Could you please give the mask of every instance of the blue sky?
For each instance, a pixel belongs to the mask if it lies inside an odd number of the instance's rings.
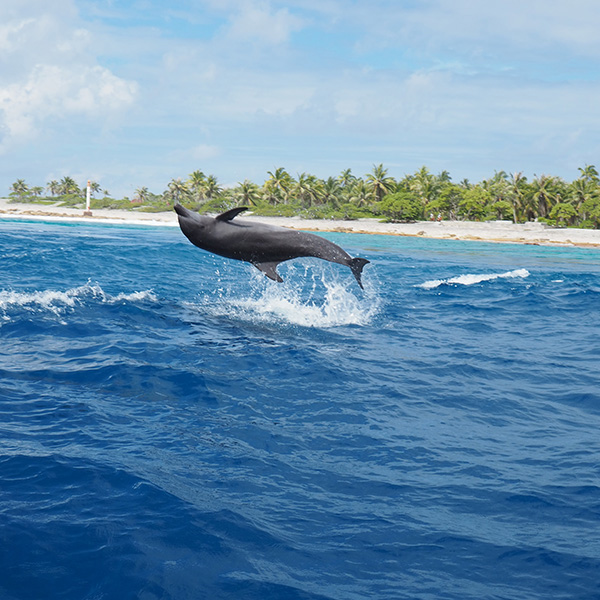
[[[571,180],[578,176],[577,167],[600,163],[600,15],[597,0],[372,0],[365,2],[342,0],[169,0],[3,0],[0,6],[0,195],[19,177],[36,186],[69,174],[81,183],[91,177],[114,195],[131,195],[142,185],[159,194],[172,178],[185,178],[196,168],[215,175],[223,186],[248,179],[262,184],[268,172],[282,166],[294,175],[304,172],[326,178],[350,167],[355,175],[364,175],[380,162],[398,179],[426,164],[432,172],[449,171],[454,181],[479,181],[501,170],[528,175],[555,174]]]

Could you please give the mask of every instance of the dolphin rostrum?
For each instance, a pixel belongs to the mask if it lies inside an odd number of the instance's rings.
[[[363,268],[369,261],[362,258],[353,258],[337,245],[322,237],[301,231],[260,223],[251,223],[244,220],[233,220],[238,215],[249,207],[234,208],[215,217],[203,216],[176,203],[174,208],[178,215],[178,219],[181,230],[191,243],[202,249],[224,257],[249,262],[271,279],[278,282],[283,282],[275,267],[281,262],[300,257],[314,257],[348,266],[362,289],[361,275]]]

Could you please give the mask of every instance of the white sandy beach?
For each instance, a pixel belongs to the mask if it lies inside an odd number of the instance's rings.
[[[251,215],[242,215],[237,218],[274,224],[307,231],[325,231],[422,237],[427,238],[501,242],[548,245],[600,247],[600,230],[574,229],[548,227],[541,223],[514,224],[506,221],[477,222],[447,221],[438,222],[422,221],[414,223],[382,223],[375,219],[360,219],[356,221],[322,220],[313,220],[297,218],[269,217],[259,217]],[[122,224],[136,224],[150,226],[178,226],[175,211],[157,213],[147,213],[138,211],[112,210],[105,209],[92,211],[92,216],[84,216],[84,210],[44,205],[11,203],[6,199],[0,199],[0,219],[11,218],[51,221],[79,221],[91,223]]]

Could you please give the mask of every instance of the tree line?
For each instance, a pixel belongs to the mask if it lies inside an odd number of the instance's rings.
[[[570,182],[556,176],[542,175],[529,180],[521,173],[495,172],[493,176],[475,184],[465,180],[455,184],[447,170],[435,175],[425,166],[401,179],[395,179],[381,163],[363,177],[355,176],[349,168],[324,180],[308,173],[301,173],[294,177],[283,167],[270,172],[262,185],[246,180],[233,187],[222,187],[215,176],[196,170],[185,179],[172,179],[163,193],[156,194],[143,187],[136,189],[132,198],[115,199],[96,182],[91,182],[91,208],[121,208],[148,211],[169,210],[175,202],[202,212],[215,212],[241,205],[250,206],[256,214],[318,218],[356,219],[363,217],[375,217],[393,221],[413,221],[435,218],[455,220],[510,220],[516,223],[538,220],[554,225],[600,228],[600,177],[594,165],[580,166],[578,178]],[[69,176],[57,181],[51,181],[44,187],[38,186],[30,187],[22,178],[12,184],[9,195],[14,201],[27,202],[55,203],[65,206],[81,206],[85,199],[86,187],[80,186]]]

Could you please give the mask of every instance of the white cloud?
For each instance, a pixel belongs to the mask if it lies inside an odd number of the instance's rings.
[[[132,105],[136,97],[137,83],[119,78],[106,68],[98,64],[93,53],[93,40],[90,32],[81,26],[72,2],[63,0],[51,4],[34,1],[7,0],[0,9],[0,47],[3,51],[0,60],[0,149],[5,151],[13,145],[33,139],[41,131],[52,127],[54,123],[75,115],[88,117],[90,122],[100,126],[114,115]]]
[[[344,23],[357,27],[361,23],[362,31],[357,40],[357,47],[361,52],[376,49],[408,48],[413,57],[434,59],[438,57],[459,57],[481,67],[490,66],[498,68],[498,60],[513,63],[535,60],[562,60],[566,55],[600,59],[600,38],[597,34],[600,22],[597,0],[573,0],[569,2],[549,2],[545,0],[493,0],[486,2],[475,2],[471,0],[434,0],[398,6],[397,2],[383,0],[375,10],[372,4],[357,4],[339,13]]]
[[[114,111],[118,111],[132,104],[136,96],[137,84],[120,79],[104,68],[99,66],[78,68],[74,70],[62,66],[50,65],[38,65],[32,69],[26,80],[0,87],[0,122],[7,135],[2,144],[28,139],[37,133],[48,119],[65,119],[72,115],[85,115],[95,120],[102,119]]]
[[[5,144],[43,133],[55,141],[53,145],[36,144],[40,163],[71,165],[83,173],[91,162],[102,173],[112,192],[121,186],[147,184],[157,188],[195,168],[209,169],[222,179],[238,181],[278,165],[314,172],[325,163],[366,169],[381,161],[397,165],[410,161],[451,170],[458,177],[503,168],[550,170],[556,165],[595,163],[600,129],[596,98],[600,95],[598,72],[600,15],[595,0],[574,0],[570,3],[512,0],[429,0],[420,2],[317,0],[174,0],[168,7],[156,0],[129,3],[106,0],[4,0],[0,5],[0,128]],[[21,146],[22,164],[29,164],[34,146]],[[93,147],[79,132],[88,125],[92,127]],[[80,157],[77,150],[84,142],[89,151]]]
[[[302,27],[302,20],[289,12],[286,8],[272,10],[269,4],[265,2],[244,2],[239,10],[233,11],[227,31],[227,37],[238,42],[254,41],[267,45],[278,45],[288,41],[292,33]]]
[[[34,19],[22,19],[7,23],[0,24],[0,48],[3,52],[8,53],[12,51],[15,45],[15,41],[19,34],[30,25],[34,23]]]

